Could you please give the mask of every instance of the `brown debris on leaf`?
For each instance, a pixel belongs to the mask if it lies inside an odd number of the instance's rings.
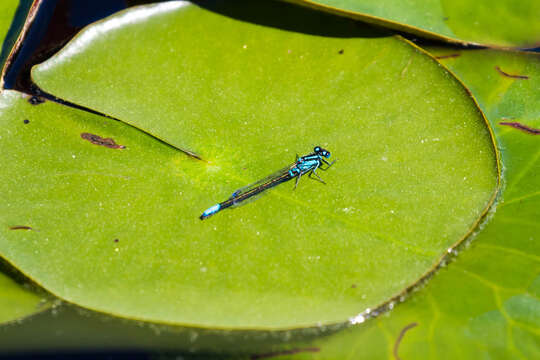
[[[393,352],[394,357],[396,360],[400,360],[400,358],[398,354],[399,346],[406,332],[411,329],[417,326],[419,324],[415,322],[414,322],[407,325],[401,330],[399,335],[398,336],[394,345]]]
[[[520,75],[510,74],[502,70],[499,66],[495,66],[495,69],[503,76],[515,79],[529,79],[529,77],[525,75]]]
[[[518,122],[500,122],[499,125],[509,126],[527,133],[530,134],[535,135],[539,135],[540,133],[540,129],[537,129],[529,127]]]
[[[20,225],[16,225],[18,226],[10,226],[9,229],[12,230],[33,230],[32,227],[28,226]]]
[[[315,353],[320,351],[320,348],[316,347],[313,347],[309,348],[300,348],[280,351],[272,352],[273,353],[258,354],[252,355],[250,358],[251,360],[264,359],[281,356],[288,355],[293,355],[299,353],[306,352],[310,352]]]
[[[436,56],[434,57],[438,60],[453,58],[456,58],[462,55],[458,53],[453,53],[451,54]]]
[[[88,133],[81,133],[81,138],[82,138],[96,145],[103,146],[113,149],[123,149],[126,147],[125,146],[117,144],[112,138],[103,138],[97,135]]]

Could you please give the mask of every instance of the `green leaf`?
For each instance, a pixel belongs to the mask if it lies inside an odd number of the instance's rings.
[[[3,268],[4,264],[0,262],[0,324],[15,321],[33,314],[49,307],[50,303],[41,296],[22,284],[13,280]],[[18,0],[5,0],[0,2],[0,42],[1,46],[0,61],[0,69],[1,77],[3,77],[3,70],[4,62],[12,47],[15,41],[14,34],[9,35],[10,26],[13,27],[13,23],[18,20],[13,18],[19,4]],[[2,84],[2,79],[0,79],[0,84]],[[24,229],[17,229],[24,231]]]
[[[333,336],[305,344],[290,344],[295,349],[320,348],[318,353],[302,352],[282,359],[322,359],[355,358],[377,359],[394,357],[394,350],[400,334],[408,325],[418,324],[406,331],[397,347],[398,355],[404,359],[475,359],[479,358],[502,359],[532,359],[540,357],[540,245],[538,232],[540,213],[540,136],[499,123],[504,122],[519,122],[531,128],[540,128],[540,55],[519,52],[503,52],[488,50],[469,50],[428,47],[429,51],[437,55],[473,92],[495,130],[504,166],[504,186],[495,211],[486,225],[480,228],[467,250],[462,252],[445,270],[441,270],[424,288],[386,315]],[[527,76],[528,79],[506,77],[496,70],[496,66],[509,74]]]
[[[531,47],[540,40],[540,22],[536,20],[540,12],[540,2],[533,0],[522,0],[518,2],[511,0],[480,0],[474,1],[462,0],[426,1],[418,0],[405,2],[397,0],[285,0],[298,4],[383,26],[396,30],[412,33],[420,36],[454,42],[491,45],[498,46]]]
[[[3,83],[3,71],[4,63],[12,47],[15,42],[15,38],[14,34],[9,35],[10,26],[13,26],[14,18],[15,13],[19,4],[19,0],[4,0],[0,2],[0,71],[0,85],[4,84]]]
[[[20,283],[16,282],[3,272],[0,272],[0,325],[4,323],[18,320],[48,308],[50,304],[44,298]]]
[[[8,32],[8,30],[11,24],[19,1],[15,0],[5,0],[0,3],[0,38],[3,42]]]
[[[172,324],[186,324],[207,327],[273,329],[340,323],[399,294],[436,265],[448,249],[466,236],[489,204],[497,183],[497,166],[490,134],[480,111],[459,82],[423,52],[396,37],[348,38],[355,23],[280,3],[227,2],[221,7],[205,9],[185,3],[171,2],[129,10],[86,29],[59,54],[33,71],[39,86],[49,93],[117,117],[178,147],[201,154],[202,162],[120,123],[48,104],[32,107],[12,93],[5,100],[5,131],[10,134],[1,148],[8,158],[2,194],[8,194],[12,220],[31,222],[41,232],[1,237],[0,253],[57,296],[91,309],[126,317]],[[309,153],[316,144],[328,147],[338,161],[322,175],[328,186],[305,178],[294,192],[292,183],[283,184],[257,201],[200,222],[199,215],[206,208],[229,197],[234,190],[293,161],[296,153]],[[81,132],[112,138],[126,149],[109,149],[81,139]],[[260,24],[262,16],[279,19],[275,27]],[[18,190],[13,173],[25,179],[25,190]],[[23,117],[32,118],[33,127],[26,127],[20,122]],[[319,36],[322,25],[334,36]],[[296,27],[298,16],[304,16],[302,28]]]

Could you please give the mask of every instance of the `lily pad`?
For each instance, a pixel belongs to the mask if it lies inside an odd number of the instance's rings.
[[[17,0],[4,0],[0,2],[0,75],[0,87],[3,83],[4,69],[3,71],[4,63],[14,44],[16,39],[15,28],[18,21],[17,17],[14,17],[20,2]],[[22,27],[22,22],[19,23],[20,27]],[[19,10],[23,13],[23,8]],[[11,34],[10,31],[10,26],[11,28]]]
[[[29,316],[39,311],[48,307],[47,301],[30,289],[17,282],[12,279],[0,269],[0,324],[17,320],[24,317]],[[0,69],[2,69],[5,60],[15,40],[14,35],[8,36],[8,31],[13,22],[15,13],[19,4],[18,0],[5,0],[0,3],[0,44],[2,44],[0,56]],[[2,79],[0,79],[0,84],[2,84]]]
[[[297,352],[282,359],[386,358],[399,357],[405,359],[431,358],[444,359],[474,359],[481,358],[506,359],[523,358],[532,359],[540,357],[540,243],[538,239],[538,220],[540,216],[540,165],[539,136],[522,129],[500,123],[519,122],[534,130],[540,128],[540,111],[538,107],[540,90],[540,54],[483,50],[470,50],[430,47],[429,51],[433,53],[462,80],[477,98],[495,131],[504,167],[504,186],[495,211],[486,225],[481,228],[466,250],[405,303],[397,305],[393,312],[332,336],[309,343],[298,343],[288,345]],[[510,78],[500,74],[496,66],[509,74],[527,76],[527,78]],[[315,353],[307,349],[319,349]]]
[[[5,0],[0,5],[0,38],[4,39],[8,31],[9,27],[12,22],[15,12],[20,1],[14,0]]]
[[[5,39],[8,32],[10,26],[13,20],[13,16],[17,8],[19,1],[15,0],[6,0],[1,2],[0,7],[0,39]]]
[[[7,274],[0,272],[0,326],[4,323],[18,320],[48,308],[50,304],[47,300],[29,288],[26,288],[21,284],[10,278]]]
[[[465,0],[426,1],[370,0],[287,0],[287,1],[379,25],[393,29],[407,32],[430,38],[439,39],[452,42],[501,46],[527,47],[537,44],[540,39],[540,23],[536,20],[540,12],[540,2],[533,0],[522,0],[518,2],[510,0],[478,0],[473,2]]]
[[[171,324],[224,328],[276,329],[342,322],[368,307],[374,307],[401,293],[434,267],[449,248],[467,236],[489,204],[497,184],[497,163],[490,134],[480,111],[461,84],[422,51],[397,37],[351,38],[343,35],[357,26],[352,22],[277,3],[226,2],[208,10],[185,2],[169,2],[129,10],[87,28],[55,57],[33,70],[38,85],[49,93],[113,116],[175,146],[169,146],[124,124],[48,103],[33,108],[14,93],[5,94],[4,126],[11,131],[1,150],[15,159],[7,164],[3,192],[9,195],[9,204],[20,204],[10,216],[32,222],[43,230],[33,238],[3,237],[0,241],[0,253],[55,295],[82,306],[120,316]],[[227,198],[236,189],[293,161],[296,153],[309,153],[316,144],[329,148],[338,162],[322,175],[328,186],[304,178],[295,192],[291,183],[281,185],[259,200],[201,221],[198,217],[205,208]],[[112,139],[126,149],[109,149],[81,138],[82,132]],[[279,27],[255,21],[261,14],[279,14]],[[12,120],[30,116],[36,120],[32,129]],[[25,192],[16,190],[13,173],[25,179]],[[302,31],[295,27],[299,12],[305,16]],[[203,161],[180,152],[175,147],[199,154]],[[320,36],[320,28],[334,29],[328,36]]]

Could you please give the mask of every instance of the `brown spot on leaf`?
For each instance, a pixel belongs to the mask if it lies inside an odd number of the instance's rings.
[[[119,242],[119,239],[114,239],[114,242],[117,243]]]
[[[18,225],[16,226],[10,226],[9,229],[12,230],[34,230],[29,226]]]
[[[454,53],[450,54],[437,56],[434,57],[439,60],[443,59],[456,58],[462,55],[459,53]]]
[[[114,149],[123,149],[126,147],[125,146],[114,143],[116,142],[111,138],[103,138],[97,135],[88,133],[81,133],[81,138],[87,140],[93,144],[101,146],[103,146]]]
[[[251,360],[264,359],[280,356],[287,355],[293,355],[298,353],[307,352],[311,352],[315,353],[320,351],[320,348],[316,347],[312,347],[308,348],[299,348],[274,352],[262,354],[255,354],[250,357]]]
[[[344,53],[344,49],[342,49],[337,52],[341,55]]]
[[[399,335],[398,336],[394,345],[393,352],[394,357],[396,360],[400,360],[400,358],[398,354],[399,346],[406,332],[411,329],[419,325],[415,322],[414,322],[407,325],[401,330]]]
[[[495,69],[503,76],[515,79],[529,79],[529,77],[525,75],[520,75],[510,74],[502,70],[499,66],[495,66]]]
[[[499,125],[509,126],[533,135],[539,135],[540,133],[540,129],[537,129],[529,127],[518,122],[500,122]]]
[[[353,288],[357,288],[357,285],[356,284],[352,284],[351,287],[351,288],[355,289]]]

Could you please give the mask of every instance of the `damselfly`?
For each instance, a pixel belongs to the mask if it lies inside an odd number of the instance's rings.
[[[301,177],[307,173],[309,177],[324,183],[315,170],[327,170],[336,161],[328,162],[325,158],[331,157],[330,152],[317,145],[312,153],[301,157],[296,156],[296,161],[290,165],[280,170],[261,180],[235,191],[230,198],[205,210],[199,219],[203,220],[213,215],[222,210],[238,204],[264,191],[296,177],[295,189]]]

